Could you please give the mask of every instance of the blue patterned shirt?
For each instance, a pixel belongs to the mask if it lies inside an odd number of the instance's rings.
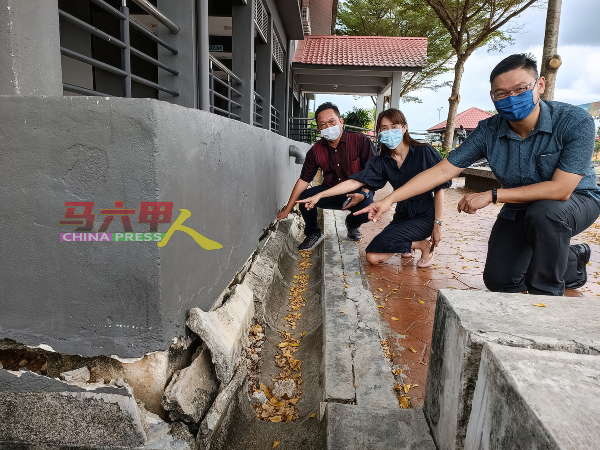
[[[551,180],[556,169],[575,174],[583,175],[574,192],[590,196],[600,203],[600,189],[597,184],[597,178],[591,159],[594,150],[595,134],[595,123],[590,114],[583,109],[569,104],[551,101],[540,101],[540,117],[534,130],[523,140],[510,127],[508,121],[498,114],[480,122],[478,126],[460,146],[448,155],[448,161],[453,165],[460,168],[466,168],[481,158],[487,158],[492,171],[503,188],[514,188],[534,184]],[[518,210],[527,208],[528,204],[505,204],[498,217],[514,220]]]

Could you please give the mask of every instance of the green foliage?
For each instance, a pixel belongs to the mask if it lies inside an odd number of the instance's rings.
[[[450,82],[438,82],[436,78],[453,70],[452,65],[454,52],[450,42],[450,35],[441,23],[432,9],[428,7],[424,0],[348,0],[340,4],[338,11],[335,33],[342,35],[416,37],[428,37],[428,61],[422,72],[405,74],[402,81],[401,94],[402,102],[422,102],[419,98],[411,94],[423,89],[437,90],[442,87],[448,86]]]
[[[600,126],[599,126],[597,131],[597,135],[600,136]]]
[[[373,121],[373,110],[371,109],[360,108],[354,107],[353,110],[343,115],[342,116],[344,120],[344,125],[348,125],[363,128],[368,128],[370,123]]]

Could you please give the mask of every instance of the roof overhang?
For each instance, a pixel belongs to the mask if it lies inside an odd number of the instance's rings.
[[[305,64],[296,62],[292,64],[292,69],[295,75],[295,80],[302,91],[308,93],[326,93],[356,95],[377,95],[389,89],[394,73],[399,72],[422,72],[422,67],[395,67],[341,66]]]
[[[304,40],[304,33],[300,8],[298,0],[275,0],[277,7],[277,9],[287,36],[289,40]]]

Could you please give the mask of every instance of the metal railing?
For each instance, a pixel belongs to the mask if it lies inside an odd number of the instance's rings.
[[[241,97],[242,93],[233,86],[237,87],[242,85],[243,81],[238,77],[229,69],[213,56],[209,55],[210,62],[209,65],[209,72],[210,112],[214,113],[237,120],[241,120],[241,116],[232,112],[232,106],[241,108],[241,104],[233,100],[233,96]],[[224,72],[224,79],[222,79],[215,74],[216,71]]]
[[[279,110],[278,110],[273,106],[271,106],[271,117],[270,130],[278,134],[281,134],[280,129],[280,121],[281,115]]]
[[[262,127],[264,112],[264,98],[258,94],[259,93],[254,92],[253,113],[253,122],[254,126],[258,127]]]
[[[132,74],[131,63],[131,54],[174,75],[179,75],[178,71],[167,66],[149,55],[131,46],[130,41],[130,26],[146,37],[174,54],[178,54],[177,50],[166,43],[129,16],[129,9],[126,5],[126,0],[123,0],[123,6],[118,10],[102,0],[89,0],[93,3],[120,20],[120,39],[119,39],[64,11],[59,9],[59,18],[70,23],[115,46],[121,50],[121,66],[117,67],[94,58],[69,49],[61,45],[60,50],[62,55],[90,65],[94,67],[123,77],[123,88],[122,97],[132,98],[132,82],[136,82],[170,94],[174,96],[179,96],[179,92],[165,87],[138,75]],[[180,29],[170,21],[152,5],[144,0],[133,0],[139,5],[164,24],[175,33]],[[86,95],[97,96],[111,96],[99,91],[63,82],[63,89],[66,91]]]
[[[312,144],[316,143],[320,138],[320,132],[317,128],[316,120],[313,118],[296,118],[289,118],[289,138],[301,142]],[[352,131],[360,132],[368,136],[372,142],[376,143],[376,136],[374,130],[371,129],[358,127],[350,125],[344,125],[345,129]]]

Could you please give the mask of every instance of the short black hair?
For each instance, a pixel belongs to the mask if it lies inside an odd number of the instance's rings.
[[[316,109],[314,117],[318,122],[318,115],[325,110],[329,109],[333,109],[338,118],[341,118],[340,112],[337,106],[330,102],[326,102],[322,104]]]
[[[520,54],[514,54],[507,57],[500,62],[492,71],[490,75],[490,85],[494,81],[497,76],[512,70],[521,69],[525,69],[531,71],[538,79],[537,62],[534,56],[531,53],[527,54],[524,53]]]

